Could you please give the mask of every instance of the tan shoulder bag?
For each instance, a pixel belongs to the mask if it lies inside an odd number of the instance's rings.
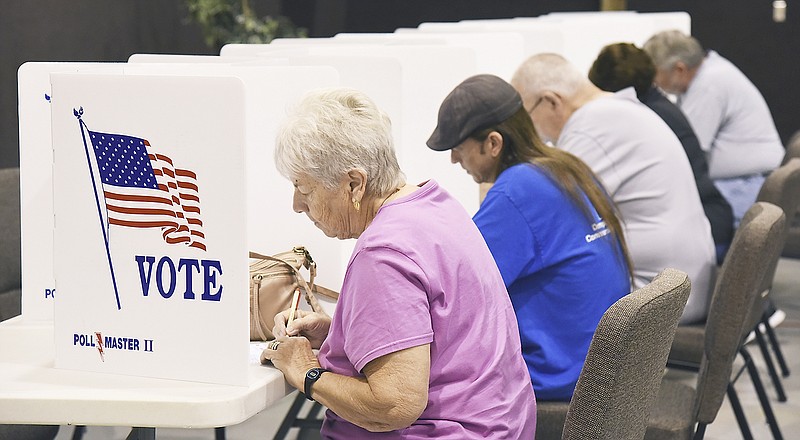
[[[274,324],[274,316],[290,307],[291,300],[296,289],[300,290],[313,311],[325,313],[315,295],[316,292],[337,301],[338,293],[329,289],[315,285],[315,280],[317,267],[309,252],[303,246],[297,246],[290,251],[268,256],[250,252],[249,257],[256,260],[250,264],[250,341],[273,339],[272,329]],[[304,266],[309,272],[309,282],[306,281],[300,271]]]

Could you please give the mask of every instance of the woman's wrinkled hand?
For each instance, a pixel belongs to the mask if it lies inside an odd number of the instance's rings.
[[[267,348],[263,350],[260,359],[260,363],[265,364],[269,362],[283,373],[285,378],[289,384],[298,389],[303,390],[305,374],[311,368],[319,367],[320,365],[314,353],[311,348],[311,344],[307,338],[301,336],[293,337],[282,336],[268,343]]]
[[[308,339],[312,349],[319,349],[329,332],[331,319],[328,315],[322,313],[300,310],[295,311],[295,319],[287,326],[287,322],[290,311],[286,310],[275,316],[274,321],[273,334],[277,340],[286,336],[302,336]]]

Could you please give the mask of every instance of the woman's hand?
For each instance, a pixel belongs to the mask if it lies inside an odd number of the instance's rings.
[[[270,362],[283,373],[285,378],[289,384],[298,389],[303,391],[305,374],[310,368],[321,367],[311,348],[309,340],[302,336],[294,337],[288,337],[284,336],[270,342],[260,356],[260,360],[262,364]]]
[[[285,336],[302,336],[308,339],[313,349],[319,349],[328,334],[330,327],[331,318],[325,314],[301,310],[295,311],[295,319],[287,327],[286,323],[290,312],[287,310],[275,315],[274,321],[273,334],[277,340]]]

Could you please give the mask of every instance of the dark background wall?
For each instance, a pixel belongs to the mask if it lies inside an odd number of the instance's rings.
[[[125,61],[132,53],[166,53],[209,54],[218,52],[204,45],[201,33],[197,27],[186,23],[184,6],[181,0],[20,0],[4,0],[0,17],[0,167],[18,166],[18,135],[16,71],[25,61]],[[800,44],[800,8],[790,1],[786,23],[772,22],[771,0],[628,0],[628,8],[642,12],[687,11],[692,16],[692,32],[705,46],[716,50],[739,66],[764,94],[784,142],[800,127],[796,114],[795,104],[800,98],[800,85],[794,80],[800,78],[800,58],[796,55]],[[390,32],[399,27],[415,27],[424,21],[456,21],[464,19],[534,16],[556,11],[599,10],[599,0],[497,0],[493,1],[391,0],[262,0],[271,2],[269,7],[292,18],[296,24],[308,28],[311,36],[329,36],[339,32]]]
[[[0,167],[18,166],[17,70],[25,61],[126,61],[131,54],[139,52],[160,53],[213,53],[204,44],[199,28],[184,25],[185,10],[179,0],[3,0],[0,8]]]

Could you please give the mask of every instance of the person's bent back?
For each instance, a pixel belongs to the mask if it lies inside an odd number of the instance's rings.
[[[586,76],[559,54],[539,54],[530,58],[519,67],[511,82],[520,91],[537,131],[552,140],[556,146],[581,158],[597,175],[620,211],[631,256],[636,287],[642,287],[666,267],[675,267],[687,273],[692,281],[692,291],[682,317],[684,323],[701,321],[706,316],[716,268],[715,250],[708,220],[705,216],[687,158],[676,136],[658,116],[638,101],[632,89],[626,89],[614,94],[600,90],[590,82]]]

